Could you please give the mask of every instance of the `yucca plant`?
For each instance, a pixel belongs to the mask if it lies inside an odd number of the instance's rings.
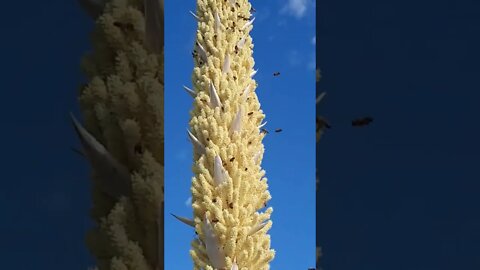
[[[261,130],[265,116],[260,108],[260,104],[255,92],[257,84],[253,77],[256,73],[252,54],[253,44],[250,34],[254,20],[251,16],[251,4],[246,0],[197,0],[197,11],[192,13],[198,24],[198,28],[194,48],[194,67],[192,79],[193,87],[184,87],[194,99],[188,135],[193,144],[194,154],[193,176],[191,189],[192,197],[193,219],[177,217],[186,224],[193,226],[198,237],[192,241],[190,253],[196,270],[233,269],[268,270],[275,253],[270,247],[270,237],[268,231],[272,225],[270,219],[273,209],[266,204],[271,199],[264,171],[261,166],[264,149],[262,142],[265,135]]]
[[[85,127],[72,116],[73,123],[82,145],[81,153],[90,162],[93,182],[92,192],[93,206],[91,216],[97,225],[86,236],[87,246],[96,258],[96,269],[127,270],[163,270],[163,168],[164,164],[163,127],[163,0],[112,0],[108,1],[90,0],[80,0],[82,5],[96,22],[92,37],[93,51],[84,57],[82,65],[89,83],[81,87],[79,99]]]

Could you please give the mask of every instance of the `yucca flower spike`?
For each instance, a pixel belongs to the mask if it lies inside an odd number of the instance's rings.
[[[259,132],[266,123],[256,92],[257,84],[253,77],[257,72],[252,55],[253,43],[249,32],[254,28],[255,19],[251,15],[251,4],[246,0],[197,0],[197,8],[196,12],[198,28],[194,45],[194,66],[192,81],[196,95],[189,124],[189,135],[194,151],[193,177],[191,187],[193,219],[198,237],[192,240],[190,254],[193,260],[194,270],[248,270],[270,270],[270,263],[276,252],[270,248],[270,238],[268,231],[272,225],[270,219],[273,209],[265,206],[271,198],[264,172],[261,167],[264,151],[263,140],[265,133]]]
[[[164,159],[163,106],[164,102],[163,55],[164,19],[163,0],[77,0],[92,18],[94,23],[90,37],[91,48],[82,59],[81,67],[87,83],[80,88],[78,100],[83,118],[83,126],[72,116],[72,121],[82,144],[82,150],[91,165],[91,203],[90,216],[94,224],[86,234],[86,245],[95,259],[95,269],[102,270],[162,270],[164,265],[164,244],[163,240],[164,222],[163,206],[164,188]]]

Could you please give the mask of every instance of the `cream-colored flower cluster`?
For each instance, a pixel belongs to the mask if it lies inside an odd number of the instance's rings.
[[[196,13],[191,12],[199,23],[193,55],[195,65],[192,80],[194,89],[186,88],[194,98],[194,106],[191,115],[189,136],[194,146],[194,175],[191,188],[194,219],[191,223],[199,237],[192,242],[191,256],[194,262],[194,269],[232,269],[267,270],[275,252],[270,247],[270,236],[266,233],[272,226],[270,219],[272,208],[266,208],[267,202],[271,199],[264,170],[260,167],[264,149],[262,142],[265,135],[261,130],[265,116],[262,111],[255,90],[257,85],[253,77],[255,73],[252,52],[253,46],[250,34],[254,20],[251,13],[251,4],[246,0],[198,0]]]
[[[91,214],[97,225],[87,234],[87,244],[96,259],[97,269],[120,270],[130,269],[141,270],[163,269],[163,168],[164,164],[163,131],[163,46],[163,36],[158,40],[158,35],[163,33],[163,5],[157,0],[113,0],[109,1],[93,0],[80,0],[96,21],[94,32],[92,37],[93,51],[84,58],[83,66],[89,82],[80,89],[79,98],[85,124],[85,128],[74,118],[74,124],[83,148],[81,152],[89,161],[92,169],[93,187],[93,206]]]

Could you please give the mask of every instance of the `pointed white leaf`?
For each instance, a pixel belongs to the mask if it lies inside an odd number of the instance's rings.
[[[226,53],[225,56],[224,62],[222,70],[223,73],[227,74],[230,70],[230,57],[228,53]]]
[[[194,146],[194,148],[197,152],[200,155],[205,154],[206,150],[205,151],[205,146],[188,130],[187,129],[188,135],[190,140]]]
[[[237,262],[233,262],[231,269],[232,270],[238,270],[239,269],[237,264],[235,263]]]
[[[214,18],[215,22],[215,33],[218,33],[220,31],[221,23],[221,22],[218,12],[215,12]]]
[[[214,82],[210,82],[210,104],[212,108],[214,108],[218,107],[222,105],[216,89],[213,83]]]
[[[217,154],[214,159],[214,182],[216,186],[218,186],[227,181],[227,176],[224,168],[223,167],[222,161],[220,157]]]
[[[206,51],[202,45],[198,42],[196,42],[197,49],[202,61],[207,62],[207,55]]]
[[[236,132],[240,132],[241,131],[241,127],[243,114],[243,109],[240,105],[240,108],[237,113],[231,125],[230,129],[230,133],[232,134]]]
[[[265,123],[260,124],[258,128],[260,129],[266,125],[267,123],[267,121],[263,122]]]
[[[250,77],[252,77],[258,72],[258,68],[257,70],[253,70],[250,75]]]
[[[243,30],[249,26],[252,25],[255,20],[255,16],[254,18],[246,23],[241,29],[242,30]]]
[[[237,44],[237,48],[240,49],[242,49],[246,42],[246,35],[244,35]]]
[[[261,230],[261,229],[265,227],[265,226],[268,222],[266,221],[261,223],[251,228],[251,229],[248,233],[248,235],[252,235]]]
[[[201,20],[199,18],[194,12],[190,11],[189,12],[197,21]]]
[[[225,267],[225,256],[222,248],[219,243],[218,239],[211,224],[208,220],[206,214],[205,215],[204,220],[204,224],[203,229],[204,227],[205,242],[204,240],[207,255],[212,266],[217,269],[221,269]]]
[[[326,94],[326,92],[322,92],[316,99],[316,104],[317,104],[323,99]]]
[[[70,114],[74,127],[83,147],[83,152],[87,157],[91,164],[93,170],[96,175],[100,185],[101,191],[115,198],[118,198],[123,195],[129,195],[131,191],[130,180],[130,173],[128,169],[121,164],[109,153],[105,147],[94,138],[76,119],[72,114]]]
[[[192,226],[190,227],[195,227],[195,224],[193,220],[183,217],[175,215],[176,214],[170,214],[180,221],[187,225]]]
[[[190,96],[191,95],[194,99],[196,96],[196,95],[195,91],[194,91],[186,86],[184,85],[183,87],[187,92]]]
[[[254,156],[253,158],[255,163],[259,163],[258,162],[261,156],[261,151],[258,151]]]
[[[250,84],[248,84],[244,90],[242,94],[242,101],[244,104],[247,100],[248,96],[250,92]]]

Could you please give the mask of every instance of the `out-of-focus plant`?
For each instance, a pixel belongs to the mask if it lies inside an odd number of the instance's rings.
[[[78,0],[96,23],[92,36],[93,51],[83,58],[82,67],[88,80],[87,84],[81,87],[79,94],[79,101],[84,120],[84,127],[72,116],[73,123],[82,145],[81,154],[89,161],[92,173],[92,192],[93,206],[90,214],[97,225],[87,233],[86,244],[96,259],[96,269],[127,270],[163,270],[163,168],[164,164],[163,101],[163,0]]]

